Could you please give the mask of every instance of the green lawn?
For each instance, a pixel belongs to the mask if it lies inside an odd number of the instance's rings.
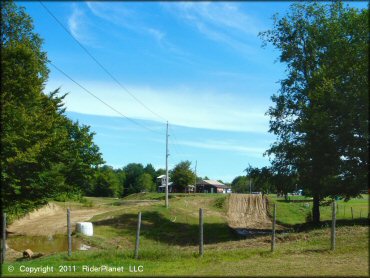
[[[96,216],[91,220],[94,224],[94,237],[81,237],[85,243],[91,245],[95,249],[88,251],[75,251],[70,258],[65,252],[43,257],[30,261],[6,262],[3,266],[3,273],[7,278],[13,275],[25,277],[24,267],[53,266],[54,273],[40,274],[33,274],[37,276],[72,275],[80,276],[125,275],[142,275],[151,276],[160,275],[241,276],[245,275],[260,276],[317,276],[321,275],[348,276],[368,276],[368,227],[366,221],[344,222],[337,228],[337,250],[330,252],[330,231],[328,227],[317,228],[309,227],[299,232],[293,232],[277,235],[276,252],[270,253],[270,236],[258,236],[251,238],[240,238],[227,226],[224,203],[226,196],[214,194],[177,194],[171,195],[169,209],[164,208],[164,194],[150,193],[130,196],[121,200],[99,198],[91,199],[94,205],[114,205],[122,209]],[[280,201],[272,196],[278,207],[278,222],[290,226],[304,223],[309,209],[302,203]],[[203,257],[198,257],[198,211],[200,207],[204,208],[204,227],[205,253]],[[134,245],[138,211],[142,211],[142,224],[139,259],[133,260]],[[103,265],[117,268],[112,270],[122,270],[123,265],[123,272],[85,272],[82,267],[91,266],[99,267]],[[338,205],[349,205],[367,212],[368,200],[366,195],[364,199],[354,200]],[[130,272],[130,266],[132,271],[142,265],[143,271],[138,273]],[[322,208],[323,219],[331,215]],[[9,266],[15,267],[13,273],[8,271]],[[68,272],[59,272],[59,270],[68,270]]]
[[[288,202],[283,198],[278,198],[272,194],[268,196],[273,202],[277,204],[277,221],[282,224],[291,225],[304,223],[308,219],[312,209],[312,199],[301,196],[290,196],[290,200]],[[358,198],[352,199],[346,202],[343,200],[339,200],[336,202],[337,206],[337,220],[352,220],[351,207],[353,212],[353,216],[355,220],[367,218],[369,210],[369,196],[364,194]],[[320,210],[321,220],[324,221],[331,220],[332,216],[332,208],[329,202],[327,205],[321,205]]]

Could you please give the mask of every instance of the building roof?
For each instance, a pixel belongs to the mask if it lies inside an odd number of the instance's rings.
[[[166,177],[166,175],[161,175],[157,177],[157,179],[161,179]]]
[[[211,185],[217,188],[228,188],[227,186],[222,183],[218,182],[220,181],[212,180],[203,180],[197,185]]]

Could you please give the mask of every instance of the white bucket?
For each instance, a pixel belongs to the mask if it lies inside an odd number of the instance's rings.
[[[93,236],[93,226],[91,222],[77,222],[76,227],[76,231],[84,235],[89,236]]]

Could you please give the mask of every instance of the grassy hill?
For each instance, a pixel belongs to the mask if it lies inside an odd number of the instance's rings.
[[[339,201],[337,240],[337,251],[330,251],[330,234],[329,223],[324,221],[319,228],[304,224],[311,208],[309,199],[298,202],[294,200],[287,201],[271,196],[271,201],[277,204],[278,222],[290,231],[277,236],[276,252],[270,253],[270,236],[258,236],[247,238],[241,238],[227,225],[225,200],[228,196],[213,194],[178,194],[170,195],[170,209],[164,208],[164,194],[149,193],[132,195],[122,199],[89,198],[92,208],[99,206],[113,206],[115,210],[96,215],[91,220],[94,224],[94,237],[75,236],[94,248],[88,251],[75,251],[70,258],[64,252],[25,262],[8,262],[3,265],[3,272],[6,276],[23,274],[20,269],[23,264],[29,267],[46,266],[54,266],[54,272],[48,275],[74,275],[79,276],[126,275],[133,276],[133,267],[143,266],[143,271],[134,275],[210,275],[214,276],[251,275],[255,276],[290,275],[308,276],[329,275],[343,276],[347,275],[368,276],[368,223],[366,218],[368,211],[367,194],[364,199],[352,200],[346,203]],[[204,209],[204,230],[205,252],[204,257],[198,257],[198,211],[200,207]],[[142,211],[142,221],[139,260],[133,260],[133,257],[138,211]],[[82,270],[84,265],[99,267],[105,265],[112,267],[124,266],[124,272],[87,272]],[[322,207],[322,218],[328,220],[330,216],[330,207]],[[358,212],[352,222],[350,209],[351,205]],[[68,272],[59,272],[61,266],[69,266]],[[346,215],[341,216],[341,208],[346,206]],[[13,272],[7,271],[10,265],[15,268]],[[362,210],[362,219],[359,218],[359,210]]]

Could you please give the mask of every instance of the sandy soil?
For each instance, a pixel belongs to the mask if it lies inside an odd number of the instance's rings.
[[[231,228],[256,229],[271,229],[272,223],[270,218],[268,214],[267,205],[267,198],[261,195],[239,194],[231,194],[229,198],[227,214],[228,223]]]
[[[46,236],[66,233],[67,225],[67,209],[53,203],[51,203],[31,213],[20,219],[15,221],[8,227],[7,231],[15,235],[42,236]],[[83,208],[71,208],[70,212],[72,227],[72,231],[74,231],[77,222],[89,221],[93,216],[108,212],[122,209],[122,206],[97,206],[99,207]],[[145,203],[140,203],[134,205],[148,205]]]

